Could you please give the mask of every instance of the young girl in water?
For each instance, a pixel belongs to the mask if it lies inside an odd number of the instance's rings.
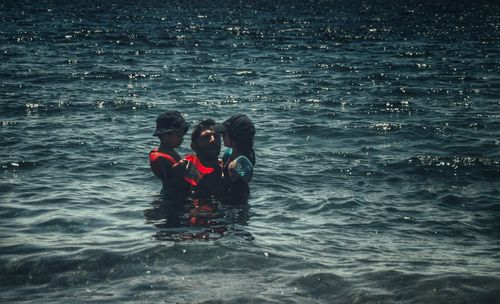
[[[228,148],[223,157],[223,175],[224,197],[224,202],[229,203],[238,203],[245,202],[248,198],[250,193],[248,185],[253,175],[253,167],[255,164],[255,154],[253,148],[255,132],[255,128],[253,123],[247,115],[239,114],[231,117],[222,123],[216,126],[215,131],[222,133],[224,145]]]

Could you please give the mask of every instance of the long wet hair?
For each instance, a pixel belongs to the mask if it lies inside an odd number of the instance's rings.
[[[248,158],[253,165],[255,165],[256,161],[255,153],[253,148],[254,142],[255,129],[253,128],[247,132],[241,133],[231,132],[231,130],[228,130],[228,134],[234,147],[243,155]]]

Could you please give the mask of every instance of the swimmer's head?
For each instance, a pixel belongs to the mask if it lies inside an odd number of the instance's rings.
[[[214,120],[210,119],[206,119],[197,124],[194,128],[191,139],[191,147],[200,158],[208,160],[217,160],[220,152],[221,146],[221,141],[220,134],[216,132],[213,128],[216,124]]]
[[[183,134],[187,133],[189,126],[180,112],[176,111],[168,111],[159,115],[156,120],[156,129],[153,135],[159,137],[163,134],[174,132],[183,132]]]
[[[232,147],[237,149],[244,154],[251,158],[254,164],[253,146],[255,133],[256,132],[255,127],[253,123],[249,117],[244,114],[238,114],[231,117],[225,121],[221,124],[216,125],[214,128],[217,132],[223,134],[225,139],[228,137]]]
[[[227,132],[233,139],[238,137],[243,138],[253,139],[255,135],[255,127],[253,123],[249,117],[244,114],[238,114],[229,118],[221,124],[216,125],[214,128],[217,132],[222,133]]]

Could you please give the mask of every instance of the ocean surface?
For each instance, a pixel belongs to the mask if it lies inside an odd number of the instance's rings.
[[[500,303],[500,4],[495,1],[179,1],[0,1],[0,303]],[[177,206],[160,196],[161,184],[149,169],[148,152],[159,144],[153,135],[156,116],[166,110],[179,110],[192,126],[205,117],[221,121],[237,113],[246,113],[255,122],[257,162],[248,205],[228,206],[215,202]],[[189,154],[189,133],[178,151]]]

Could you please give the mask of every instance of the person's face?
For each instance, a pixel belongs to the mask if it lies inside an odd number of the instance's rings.
[[[220,135],[211,129],[203,130],[193,143],[192,147],[195,152],[201,157],[208,160],[217,160],[220,152],[221,146],[221,142]]]
[[[169,146],[175,148],[179,147],[182,144],[185,133],[184,130],[176,130],[162,135],[164,143]]]

